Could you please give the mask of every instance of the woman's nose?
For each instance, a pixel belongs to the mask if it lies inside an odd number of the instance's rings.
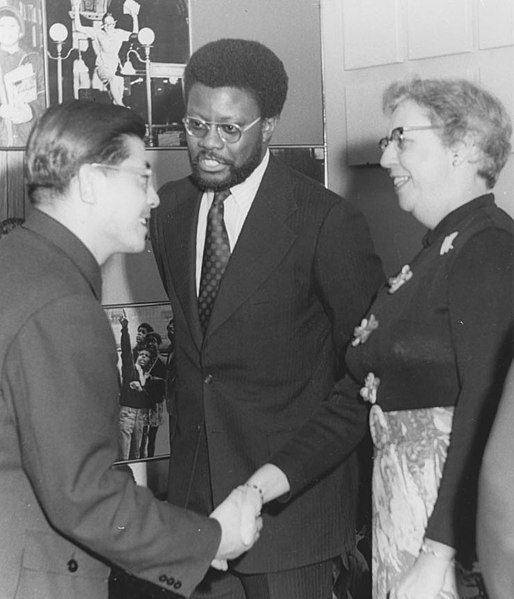
[[[397,151],[395,142],[390,141],[389,143],[382,153],[380,161],[380,165],[384,168],[391,168],[392,165],[397,163]]]

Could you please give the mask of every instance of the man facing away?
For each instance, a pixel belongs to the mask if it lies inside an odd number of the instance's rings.
[[[73,597],[106,599],[110,563],[171,591],[173,597],[188,597],[213,560],[236,557],[255,540],[261,522],[256,516],[260,505],[247,490],[239,489],[209,518],[155,500],[149,490],[135,485],[128,471],[110,468],[117,458],[118,382],[114,338],[101,305],[101,266],[113,253],[143,251],[150,210],[160,202],[152,186],[143,141],[145,126],[141,118],[126,108],[89,102],[75,102],[48,109],[31,134],[26,155],[28,193],[34,207],[24,224],[0,241],[0,512],[0,594],[2,599],[19,598],[66,599]]]
[[[169,501],[207,513],[293,436],[328,394],[336,378],[341,375],[340,355],[384,277],[363,216],[345,200],[276,160],[267,150],[286,98],[288,79],[280,58],[260,43],[236,39],[224,39],[206,44],[192,55],[184,74],[186,112],[185,123],[192,177],[165,184],[159,192],[161,203],[151,220],[151,236],[158,267],[175,315],[175,405],[172,409]],[[351,551],[354,545],[354,516],[356,488],[354,455],[302,494],[265,506],[263,516],[265,524],[259,543],[242,558],[231,563],[228,573],[208,575],[194,596],[258,599],[330,599],[333,558]],[[365,409],[355,422],[355,446],[365,433]]]

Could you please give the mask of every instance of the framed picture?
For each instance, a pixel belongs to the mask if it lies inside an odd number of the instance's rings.
[[[104,309],[114,334],[118,356],[119,381],[120,381],[118,437],[119,461],[146,460],[162,459],[169,456],[169,405],[165,390],[172,380],[173,366],[173,351],[171,325],[173,314],[169,303],[156,302],[152,303],[105,305]],[[122,323],[126,325],[130,343],[130,352],[122,352],[121,341]]]
[[[0,5],[0,149],[19,148],[25,147],[29,133],[36,118],[47,106],[45,55],[44,13],[43,0],[11,0]]]
[[[151,147],[165,147],[185,145],[185,137],[181,120],[185,112],[182,96],[182,81],[183,71],[190,54],[189,9],[188,0],[46,0],[49,94],[51,103],[74,99],[89,99],[99,102],[122,104],[134,109],[144,118],[147,125],[146,144]]]
[[[325,155],[323,147],[285,147],[271,146],[270,150],[273,155],[290,166],[309,177],[314,179],[325,185]]]

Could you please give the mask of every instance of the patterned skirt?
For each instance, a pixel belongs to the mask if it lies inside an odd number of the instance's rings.
[[[372,569],[373,599],[386,599],[392,584],[412,566],[419,554],[428,520],[433,510],[446,457],[452,428],[453,407],[444,407],[384,412],[375,403],[370,410],[370,428],[375,448],[374,455],[372,490]],[[441,599],[471,599],[486,598],[478,568],[466,572],[457,562],[452,562],[448,569],[443,587],[439,595]]]

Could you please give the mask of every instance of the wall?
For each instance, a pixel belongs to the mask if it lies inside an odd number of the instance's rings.
[[[424,229],[409,215],[399,210],[389,177],[377,164],[379,157],[377,140],[387,133],[387,124],[380,111],[381,93],[388,82],[414,74],[425,76],[464,76],[484,83],[500,97],[514,118],[514,3],[510,0],[434,0],[430,2],[406,0],[321,0],[324,68],[328,186],[358,204],[367,217],[377,249],[384,261],[386,272],[394,273],[417,252]],[[495,190],[498,203],[514,217],[514,162],[512,154]]]
[[[430,74],[458,74],[484,81],[501,95],[514,116],[514,3],[510,0],[435,0],[429,3],[407,0],[318,0],[306,2],[284,0],[191,0],[192,47],[196,48],[209,40],[224,36],[237,36],[257,39],[273,48],[283,60],[290,77],[291,89],[282,120],[273,141],[278,144],[304,144],[323,147],[326,138],[328,186],[356,203],[366,215],[378,250],[388,272],[394,272],[417,251],[424,229],[409,215],[400,211],[387,174],[377,164],[376,140],[385,134],[387,125],[380,117],[380,93],[388,82],[411,73]],[[105,303],[159,300],[165,298],[151,254],[146,252],[139,256],[117,257],[106,269]],[[0,214],[2,218],[19,214],[24,205],[19,195],[21,176],[18,152],[1,151],[0,156]],[[149,158],[156,173],[156,184],[185,175],[189,171],[186,150],[148,150]],[[495,190],[499,204],[513,215],[514,160],[510,159]],[[324,98],[321,93],[321,74],[324,79]],[[123,264],[127,259],[129,263],[127,276]],[[6,198],[16,198],[7,205]]]

